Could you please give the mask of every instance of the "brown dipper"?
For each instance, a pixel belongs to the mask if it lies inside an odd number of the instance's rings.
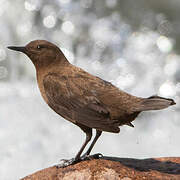
[[[35,40],[23,47],[10,46],[8,48],[13,50],[23,52],[30,58],[36,69],[37,79],[38,85],[42,96],[48,105],[58,114],[81,128],[86,134],[86,140],[77,154],[72,160],[64,160],[64,163],[59,167],[63,167],[72,164],[88,157],[94,145],[101,134],[104,131],[115,133],[121,132],[119,126],[123,125],[127,125],[134,127],[131,122],[136,118],[141,111],[156,110],[164,109],[176,103],[171,99],[156,96],[152,96],[148,98],[144,98],[133,96],[119,89],[110,83],[98,77],[92,75],[78,67],[70,64],[60,49],[56,45],[44,40]],[[92,139],[92,128],[96,129],[96,135],[89,148],[83,157],[81,155],[88,142]]]

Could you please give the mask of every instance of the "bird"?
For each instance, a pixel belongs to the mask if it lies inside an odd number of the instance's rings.
[[[19,51],[27,55],[35,66],[38,86],[42,96],[45,101],[54,111],[65,119],[78,126],[86,135],[85,141],[75,157],[69,160],[64,160],[60,167],[65,167],[69,165],[74,164],[90,156],[90,153],[103,131],[113,133],[120,133],[120,126],[125,125],[133,127],[132,121],[143,111],[156,110],[164,109],[172,105],[176,105],[175,100],[154,95],[147,98],[137,97],[130,94],[118,88],[110,82],[109,82],[91,74],[76,66],[70,63],[58,46],[46,40],[33,40],[25,46],[12,46],[6,47],[12,50]],[[96,134],[86,153],[82,154],[85,148],[92,138],[92,130],[96,129]],[[97,157],[95,153],[94,158]]]

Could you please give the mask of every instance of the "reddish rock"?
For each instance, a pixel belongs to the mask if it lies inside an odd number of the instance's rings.
[[[139,160],[139,159],[120,158],[106,157],[102,158],[104,159],[95,160],[83,161],[74,165],[69,166],[65,168],[61,168],[51,167],[37,172],[20,180],[141,180],[145,179],[150,180],[180,180],[180,158],[155,158]]]

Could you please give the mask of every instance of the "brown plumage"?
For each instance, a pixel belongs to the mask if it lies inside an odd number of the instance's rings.
[[[40,91],[47,104],[58,114],[80,127],[86,134],[86,140],[82,147],[76,156],[74,162],[79,160],[83,150],[92,137],[92,128],[96,129],[96,135],[86,154],[88,156],[102,131],[117,133],[120,131],[119,126],[124,125],[128,125],[133,127],[132,122],[138,115],[142,111],[163,109],[176,103],[171,99],[164,98],[157,96],[152,96],[148,98],[142,98],[133,96],[119,89],[110,83],[90,74],[79,68],[69,63],[59,48],[53,44],[44,40],[37,40],[31,42],[24,47],[17,47],[13,46],[7,47],[10,49],[23,52],[30,58],[36,68],[37,80]]]

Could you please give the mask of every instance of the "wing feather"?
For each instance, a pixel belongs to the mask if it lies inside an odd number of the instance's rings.
[[[47,97],[49,106],[56,112],[60,115],[69,120],[75,123],[76,122],[92,128],[94,128],[105,131],[111,132],[115,132],[115,133],[119,132],[119,127],[115,124],[115,121],[110,119],[110,115],[108,110],[104,104],[98,100],[98,99],[88,88],[82,77],[67,77],[54,73],[50,73],[44,77],[43,83],[45,92]]]

